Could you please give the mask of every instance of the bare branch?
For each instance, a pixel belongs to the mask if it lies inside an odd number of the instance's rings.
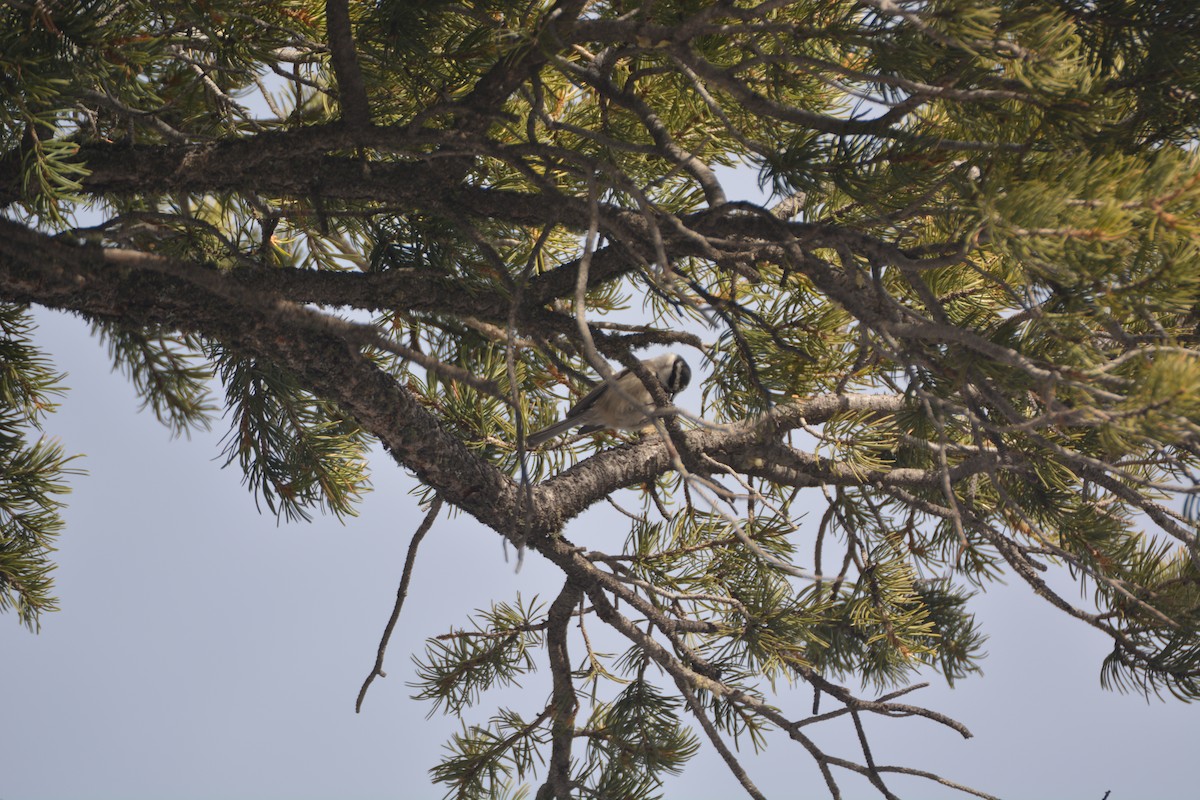
[[[375,664],[360,688],[355,705],[355,712],[360,714],[363,701],[370,685],[376,677],[386,677],[383,666],[386,650],[406,597],[420,542],[428,532],[441,509],[442,501],[440,497],[435,496],[425,517],[414,533],[410,542],[394,606],[385,628],[378,647]]]

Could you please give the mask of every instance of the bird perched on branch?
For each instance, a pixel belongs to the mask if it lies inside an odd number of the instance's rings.
[[[607,428],[614,430],[637,430],[648,423],[655,406],[650,393],[637,375],[626,368],[609,381],[605,381],[595,387],[572,407],[563,420],[530,435],[527,440],[529,447],[535,447],[579,425],[579,433],[586,433]],[[670,399],[688,386],[691,376],[690,367],[683,358],[675,354],[664,354],[641,362],[650,373],[655,376]]]

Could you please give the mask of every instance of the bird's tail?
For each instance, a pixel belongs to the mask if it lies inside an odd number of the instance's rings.
[[[549,440],[566,432],[579,423],[572,419],[565,419],[548,427],[533,433],[527,437],[526,442],[528,447],[536,447]]]

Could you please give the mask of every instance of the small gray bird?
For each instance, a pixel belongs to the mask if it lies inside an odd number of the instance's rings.
[[[627,369],[617,374],[611,382],[601,382],[573,406],[562,421],[531,434],[527,440],[529,447],[535,447],[579,425],[579,433],[586,433],[607,428],[617,430],[636,430],[646,425],[655,406],[652,397],[638,376]],[[687,387],[691,377],[690,367],[683,358],[675,354],[664,354],[641,362],[657,379],[670,399]],[[621,392],[614,390],[614,385],[620,387]]]

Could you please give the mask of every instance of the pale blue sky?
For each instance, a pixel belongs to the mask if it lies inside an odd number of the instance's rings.
[[[178,441],[145,412],[122,377],[109,371],[104,351],[76,318],[39,312],[45,323],[37,340],[70,375],[71,392],[46,426],[91,474],[74,479],[56,573],[63,611],[45,617],[41,635],[30,634],[10,615],[0,617],[0,799],[5,800],[228,800],[232,798],[438,798],[425,773],[458,723],[440,716],[426,721],[427,706],[410,699],[411,653],[488,601],[557,593],[557,573],[531,556],[519,574],[504,560],[498,537],[463,515],[441,519],[425,541],[408,601],[390,649],[389,677],[374,682],[361,716],[352,709],[394,597],[407,542],[421,516],[408,492],[413,481],[383,455],[375,458],[374,486],[357,519],[283,525],[259,514],[236,469],[221,469],[218,442],[225,429]],[[1108,642],[1013,584],[981,598],[976,609],[990,638],[985,673],[949,690],[939,683],[908,698],[960,719],[976,734],[970,741],[920,719],[869,719],[876,761],[929,769],[1003,797],[1098,800],[1111,789],[1110,800],[1194,797],[1195,708],[1100,691],[1097,672]],[[825,797],[818,771],[800,748],[778,737],[764,756],[745,755],[750,775],[770,797]],[[741,791],[707,744],[684,775],[668,785],[667,798],[724,799]],[[482,722],[503,702],[530,715],[544,707],[545,670],[524,689],[489,695],[468,719]],[[601,512],[574,521],[566,533],[574,542],[612,551],[624,536]],[[837,723],[815,736],[838,754],[858,757],[849,726]],[[892,788],[906,798],[960,797],[932,785],[895,780]],[[842,785],[848,800],[878,796],[864,782],[846,775]],[[795,716],[806,714],[812,695],[804,690],[778,701]],[[695,409],[699,391],[693,386],[679,402]]]

